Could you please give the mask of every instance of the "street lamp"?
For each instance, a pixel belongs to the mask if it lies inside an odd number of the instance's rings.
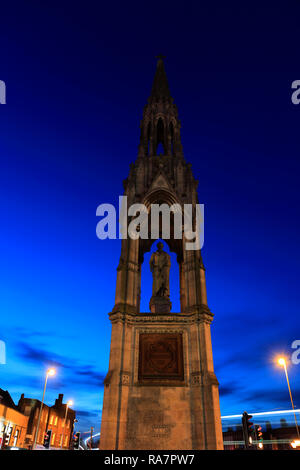
[[[290,397],[292,408],[293,409],[295,422],[297,434],[299,439],[300,439],[299,429],[298,426],[295,410],[292,396],[289,379],[288,376],[287,367],[285,358],[281,357],[278,360],[278,364],[284,368],[285,373]]]
[[[37,441],[39,428],[41,416],[42,409],[44,401],[45,394],[47,382],[49,376],[54,376],[56,372],[54,368],[51,368],[47,370],[44,387],[42,400],[39,412],[38,421],[35,436],[33,447],[33,451],[35,449]]]
[[[64,420],[63,431],[62,435],[61,446],[60,446],[62,450],[63,444],[63,442],[65,430],[66,422],[68,407],[72,406],[73,405],[73,401],[71,400],[69,400],[66,405],[65,417]]]

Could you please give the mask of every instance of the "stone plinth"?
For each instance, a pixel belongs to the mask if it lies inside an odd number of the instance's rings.
[[[132,314],[114,311],[110,315],[112,326],[111,350],[109,370],[104,383],[104,396],[101,431],[100,450],[122,450],[126,449],[137,450],[170,450],[223,449],[223,443],[218,391],[218,383],[213,370],[210,331],[210,322],[213,315],[206,308],[201,312],[159,314],[147,313]]]
[[[157,314],[164,313],[170,313],[172,305],[171,301],[166,297],[160,296],[153,296],[150,301],[149,306],[151,313],[159,313]]]

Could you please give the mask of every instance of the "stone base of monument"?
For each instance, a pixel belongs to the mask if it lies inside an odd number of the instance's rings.
[[[172,305],[171,301],[166,297],[160,296],[152,296],[149,305],[151,313],[170,313]]]

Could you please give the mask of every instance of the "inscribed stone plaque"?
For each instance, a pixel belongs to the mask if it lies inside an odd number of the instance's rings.
[[[166,383],[171,382],[179,382],[184,380],[183,358],[182,333],[142,333],[139,337],[139,361],[138,378],[140,383],[153,383],[162,382]]]

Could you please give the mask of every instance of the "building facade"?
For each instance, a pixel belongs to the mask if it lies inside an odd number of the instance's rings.
[[[17,408],[8,392],[0,389],[0,448],[9,447],[25,447],[25,442],[28,424],[28,417],[21,413]]]
[[[37,439],[37,445],[42,447],[44,440],[44,435],[48,430],[52,430],[50,446],[54,448],[60,448],[62,443],[62,449],[68,449],[71,443],[73,427],[76,413],[69,406],[66,414],[66,404],[63,403],[63,394],[59,394],[54,405],[50,407],[45,404],[43,404]],[[37,428],[38,419],[41,403],[39,400],[24,397],[24,394],[22,394],[18,404],[18,409],[28,418],[28,424],[25,442],[25,446],[30,449],[33,445]]]

